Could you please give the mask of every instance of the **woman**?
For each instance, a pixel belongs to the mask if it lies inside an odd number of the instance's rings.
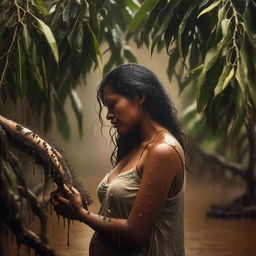
[[[115,168],[102,180],[98,187],[98,196],[101,203],[99,215],[91,213],[83,208],[79,192],[73,187],[64,187],[72,199],[68,200],[57,193],[51,200],[57,213],[69,218],[81,221],[95,230],[90,245],[90,255],[146,255],[159,256],[184,255],[184,219],[183,215],[184,205],[183,199],[184,195],[183,187],[184,181],[184,158],[182,133],[176,116],[176,112],[157,77],[149,70],[142,65],[132,64],[126,64],[118,67],[108,73],[99,86],[97,97],[100,104],[100,115],[102,108],[102,102],[107,109],[106,119],[110,121],[116,132],[112,138],[116,146],[111,158]]]

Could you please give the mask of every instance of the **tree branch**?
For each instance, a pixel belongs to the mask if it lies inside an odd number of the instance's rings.
[[[34,157],[39,165],[43,166],[46,172],[49,172],[52,178],[58,186],[58,190],[64,191],[63,184],[73,185],[81,194],[84,206],[87,210],[87,205],[91,203],[89,196],[83,187],[78,181],[76,177],[73,173],[68,167],[64,159],[54,146],[49,144],[48,142],[38,135],[29,129],[13,121],[7,119],[0,115],[0,124],[4,130],[7,136],[9,143]]]
[[[221,167],[228,169],[232,174],[237,175],[243,178],[245,178],[245,169],[240,165],[234,162],[231,162],[227,160],[223,157],[215,153],[209,152],[207,152],[198,147],[196,147],[196,149],[202,156],[213,160],[218,163]]]
[[[3,173],[0,173],[0,200],[1,206],[0,217],[4,222],[16,236],[18,243],[22,243],[34,249],[39,255],[46,256],[54,256],[53,250],[49,248],[49,246],[42,241],[40,239],[36,234],[26,228],[21,219],[20,212],[19,198],[9,189],[6,183],[2,177]]]

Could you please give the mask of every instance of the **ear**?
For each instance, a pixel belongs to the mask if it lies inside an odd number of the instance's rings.
[[[145,100],[145,95],[141,96],[138,96],[138,95],[134,97],[134,102],[139,105],[141,106],[144,102]]]

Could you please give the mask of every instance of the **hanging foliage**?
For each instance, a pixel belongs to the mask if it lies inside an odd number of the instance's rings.
[[[256,30],[254,25],[256,17],[256,6],[254,1],[244,0],[239,1],[227,0],[197,1],[176,0],[170,1],[162,0],[156,1],[148,0],[143,2],[142,6],[136,14],[130,28],[131,33],[135,31],[140,35],[138,42],[141,44],[146,43],[151,39],[151,52],[153,52],[156,46],[161,50],[165,44],[166,50],[170,57],[168,70],[173,70],[178,60],[178,55],[187,69],[187,74],[180,86],[181,91],[196,80],[196,92],[197,108],[199,112],[205,113],[207,120],[213,131],[217,130],[221,122],[225,123],[228,134],[234,135],[238,133],[243,123],[247,111],[256,113],[256,92],[255,75],[256,65],[255,61],[256,47]],[[169,72],[171,78],[174,72]]]
[[[117,1],[67,0],[44,1],[40,0],[12,0],[8,1],[1,1],[0,6],[0,91],[0,103],[3,110],[7,99],[12,99],[15,104],[21,100],[25,101],[37,119],[43,118],[45,132],[50,126],[54,115],[61,134],[66,138],[70,138],[70,127],[67,115],[65,111],[65,103],[70,97],[72,107],[77,118],[80,134],[82,134],[82,111],[80,99],[76,89],[79,84],[79,77],[84,76],[94,66],[102,67],[102,51],[99,46],[103,43],[107,46],[111,56],[104,69],[105,73],[115,65],[123,63],[126,59],[130,61],[137,61],[124,39],[123,33],[139,6],[135,0]],[[111,14],[120,9],[116,17]]]

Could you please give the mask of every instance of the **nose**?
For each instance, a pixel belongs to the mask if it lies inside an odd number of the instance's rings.
[[[112,120],[114,118],[114,114],[108,109],[106,116],[107,121],[108,120]]]

